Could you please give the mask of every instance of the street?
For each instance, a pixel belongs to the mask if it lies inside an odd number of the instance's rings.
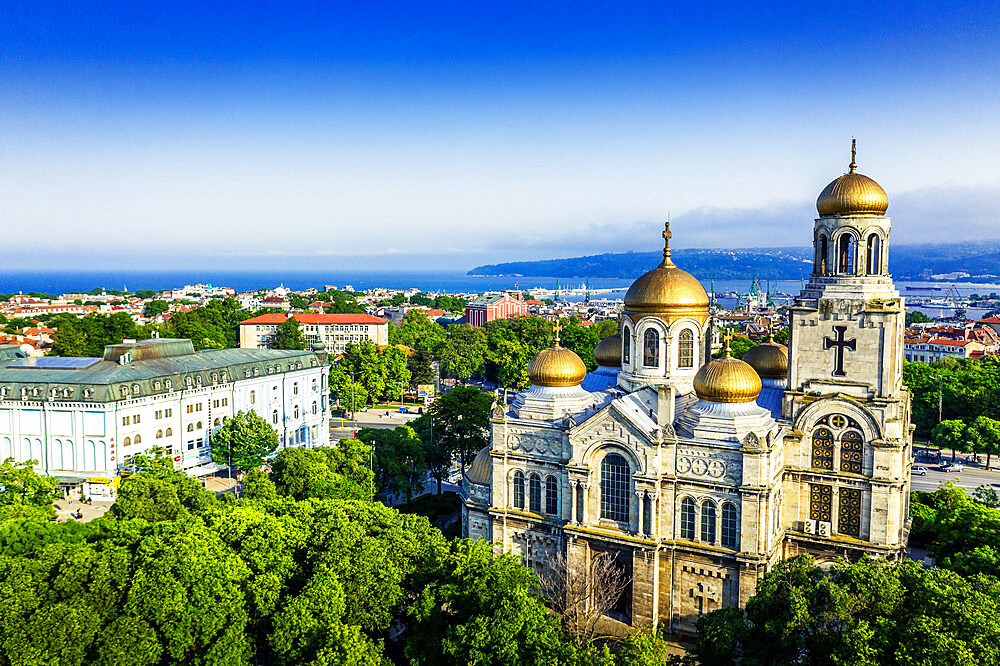
[[[940,470],[940,466],[921,463],[915,464],[927,468],[927,476],[911,475],[911,490],[932,491],[936,490],[943,482],[950,481],[957,487],[973,490],[981,485],[987,485],[1000,490],[1000,470],[987,471],[982,468],[967,466],[960,472],[946,472]]]

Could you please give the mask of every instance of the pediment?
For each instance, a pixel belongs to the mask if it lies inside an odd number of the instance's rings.
[[[611,403],[585,421],[581,423],[569,432],[570,442],[586,451],[594,444],[600,442],[616,442],[626,446],[634,451],[638,452],[641,447],[655,444],[653,438],[640,427],[632,421],[629,415],[616,407],[615,403]]]

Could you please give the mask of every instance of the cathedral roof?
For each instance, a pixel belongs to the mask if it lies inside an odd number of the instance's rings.
[[[556,387],[562,387],[579,386],[587,373],[586,367],[578,355],[571,350],[561,347],[557,336],[555,346],[542,350],[532,358],[528,365],[527,372],[530,382],[533,386]]]
[[[487,485],[491,484],[492,480],[492,458],[489,445],[479,451],[469,468],[466,470],[465,475],[469,482],[474,484]]]
[[[829,183],[819,196],[816,205],[819,216],[884,215],[889,205],[887,194],[877,182],[868,177],[856,172],[857,166],[855,159],[855,143],[852,139],[852,160],[849,166],[849,172]]]
[[[761,378],[778,379],[786,379],[788,367],[788,351],[786,346],[774,342],[773,337],[769,334],[766,340],[750,348],[743,356],[742,360],[749,364]]]
[[[706,291],[699,281],[689,273],[677,267],[670,258],[669,240],[672,235],[667,221],[663,234],[665,241],[662,261],[659,266],[647,272],[634,281],[626,293],[624,301],[626,313],[640,316],[650,315],[672,320],[687,316],[693,316],[704,321],[709,315],[709,299]]]
[[[616,333],[605,338],[598,343],[594,350],[594,357],[599,366],[614,367],[621,367],[622,345],[621,333]]]
[[[724,349],[724,356],[707,363],[698,371],[693,382],[695,391],[700,399],[718,403],[739,403],[752,402],[756,400],[762,388],[761,380],[754,369],[747,362],[731,357],[727,340]]]

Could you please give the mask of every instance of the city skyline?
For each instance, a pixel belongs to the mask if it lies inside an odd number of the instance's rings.
[[[654,249],[663,216],[673,215],[676,247],[806,245],[818,191],[848,166],[850,137],[857,136],[859,170],[880,182],[889,194],[895,243],[938,241],[996,237],[995,212],[1000,202],[999,10],[986,3],[949,7],[936,5],[751,8],[745,6],[663,7],[575,5],[572,12],[553,6],[478,9],[464,6],[370,7],[334,5],[274,14],[252,6],[235,16],[222,4],[152,7],[67,5],[9,9],[0,30],[0,55],[5,74],[0,113],[7,131],[0,217],[10,231],[3,250],[10,268],[88,269],[113,263],[124,269],[256,265],[319,268],[325,265],[464,268],[487,262]]]

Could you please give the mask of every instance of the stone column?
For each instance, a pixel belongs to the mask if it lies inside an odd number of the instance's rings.
[[[571,502],[569,509],[569,517],[572,524],[577,525],[580,523],[579,517],[578,504],[579,482],[575,479],[569,481],[570,487]]]
[[[639,535],[644,535],[647,531],[647,527],[645,523],[645,507],[644,502],[645,496],[645,492],[641,490],[634,491],[637,498],[638,510],[638,520],[637,522]]]
[[[580,483],[582,499],[582,514],[580,518],[580,523],[584,524],[588,522],[590,509],[589,504],[589,492],[590,482],[582,482]]]

